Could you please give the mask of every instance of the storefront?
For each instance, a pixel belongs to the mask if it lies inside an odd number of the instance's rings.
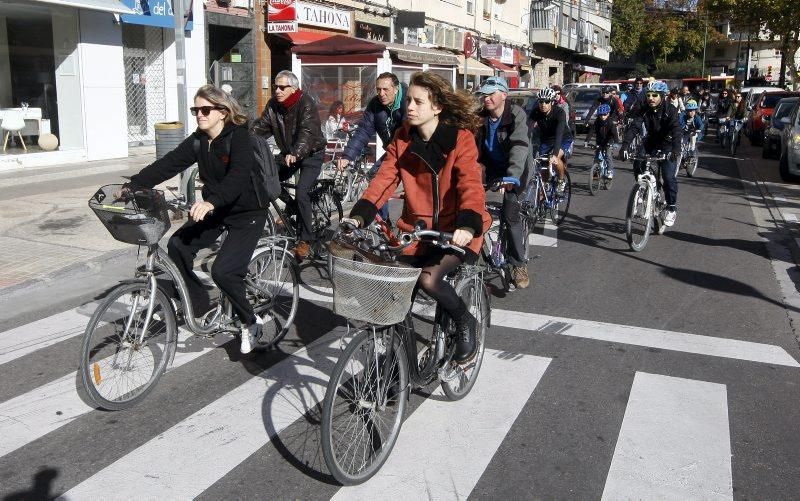
[[[178,119],[176,99],[166,99],[164,94],[175,96],[177,89],[173,35],[164,30],[158,55],[148,49],[159,44],[145,35],[130,32],[120,18],[143,14],[142,1],[149,1],[148,12],[155,12],[156,0],[4,0],[0,5],[0,114],[4,123],[11,128],[15,117],[21,116],[25,126],[20,130],[23,140],[7,146],[0,158],[0,170],[126,157],[128,153],[129,133],[136,132],[138,137],[146,137],[153,121]],[[191,61],[191,41],[187,39],[188,92],[192,95],[201,82],[205,82],[205,73],[200,65],[199,77]],[[164,111],[155,114],[151,103],[159,97]],[[152,91],[153,81],[162,78],[161,91]],[[163,48],[170,44],[171,53]],[[195,2],[194,15],[200,2]]]
[[[575,63],[573,67],[576,76],[574,81],[582,83],[592,83],[599,82],[602,72],[602,68]]]
[[[458,79],[457,86],[472,91],[476,91],[480,86],[481,81],[486,78],[495,75],[495,69],[488,66],[473,58],[467,59],[465,64],[465,59],[463,55],[458,55],[458,65],[457,70],[459,74]],[[466,75],[466,84],[464,84],[464,75]]]
[[[440,50],[390,43],[384,43],[391,58],[391,70],[401,82],[408,83],[412,74],[421,71],[428,71],[438,74],[455,86],[456,70],[459,64],[458,57],[454,54]]]

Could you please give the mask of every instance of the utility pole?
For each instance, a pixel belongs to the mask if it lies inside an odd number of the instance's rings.
[[[706,54],[707,46],[708,24],[708,11],[706,11],[705,21],[704,40],[703,57],[702,64],[701,77],[705,79],[705,68]]]
[[[188,128],[188,110],[186,86],[185,28],[184,13],[185,9],[184,0],[172,0],[176,51],[176,68],[178,119],[183,125],[183,130],[184,136],[188,136],[187,132]],[[188,193],[189,189],[187,186],[188,181],[191,177],[191,168],[181,173],[179,177],[179,192],[186,197],[186,201],[193,200],[194,193]]]

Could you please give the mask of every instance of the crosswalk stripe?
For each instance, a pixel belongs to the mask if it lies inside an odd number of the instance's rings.
[[[636,372],[630,396],[602,497],[603,500],[629,499],[733,499],[730,434],[727,408],[727,393],[725,385],[660,375]]]
[[[339,489],[333,500],[373,500],[388,497],[399,500],[436,499],[466,499],[477,483],[545,372],[552,359],[487,350],[483,366],[473,389],[463,400],[456,402],[443,401],[444,395],[440,388],[405,421],[396,445],[389,458],[377,475],[362,485]]]
[[[76,376],[74,372],[0,404],[0,434],[3,438],[0,442],[0,458],[25,445],[71,422],[94,409],[82,400],[76,390],[75,380]],[[181,329],[178,335],[178,346],[173,362],[172,368],[177,368],[192,361],[231,339],[231,335],[220,335],[204,343],[198,342],[198,338],[192,336],[188,331]],[[190,338],[192,343],[192,350],[185,351],[181,349]]]
[[[558,246],[558,238],[557,240],[558,228],[552,222],[546,221],[543,226],[542,233],[539,233],[538,230],[533,232],[528,235],[528,244],[535,246],[552,247],[554,248]]]
[[[23,356],[73,337],[82,334],[95,308],[96,303],[87,303],[81,307],[59,313],[0,333],[0,366]]]
[[[113,497],[120,499],[188,499],[197,496],[268,442],[273,437],[322,401],[329,376],[340,352],[338,338],[333,344],[327,335],[324,340],[297,351],[286,359],[243,384],[107,467],[63,495],[63,499],[100,499],[108,496],[109,486],[113,486]],[[267,422],[270,431],[264,429]]]
[[[781,347],[773,345],[693,334],[585,320],[563,318],[529,313],[492,309],[492,325],[537,332],[577,337],[698,354],[794,367],[800,367],[800,363]]]

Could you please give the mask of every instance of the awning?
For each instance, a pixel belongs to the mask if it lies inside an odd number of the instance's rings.
[[[494,69],[474,59],[470,58],[468,62],[467,75],[482,76],[494,76]],[[457,55],[458,61],[458,65],[457,69],[460,73],[464,74],[464,63],[465,59],[463,55]]]
[[[291,48],[292,53],[296,54],[303,64],[319,64],[334,65],[344,63],[369,64],[377,64],[377,60],[383,56],[385,45],[351,37],[346,35],[334,35],[323,39],[301,45],[296,45]]]
[[[518,72],[515,68],[504,63],[496,59],[488,58],[484,58],[490,65],[496,69],[501,71],[507,76],[518,76]]]
[[[301,45],[322,40],[328,38],[333,35],[326,33],[322,33],[302,31],[286,33],[281,33],[277,36],[287,39],[295,45]]]
[[[43,3],[58,5],[82,9],[92,10],[120,14],[135,14],[134,10],[124,5],[121,0],[32,0]]]
[[[401,61],[420,64],[428,64],[442,66],[454,66],[458,65],[458,59],[455,54],[449,52],[433,49],[407,45],[383,42],[387,49]]]

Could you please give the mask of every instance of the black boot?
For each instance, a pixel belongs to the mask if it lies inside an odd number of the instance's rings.
[[[475,317],[471,314],[463,303],[459,306],[459,310],[453,316],[456,331],[454,335],[456,343],[453,358],[457,363],[465,363],[471,361],[476,354],[477,350],[476,336],[477,324]]]

